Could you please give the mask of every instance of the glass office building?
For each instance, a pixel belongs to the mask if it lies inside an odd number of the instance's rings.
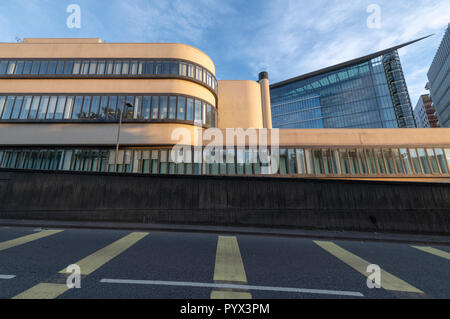
[[[273,127],[286,129],[291,128],[416,128],[412,106],[397,50],[398,49],[417,41],[413,41],[399,46],[295,78],[271,85],[271,98]]]
[[[450,23],[449,25],[431,66],[428,72],[429,86],[434,105],[435,105],[436,111],[441,127],[450,127]]]

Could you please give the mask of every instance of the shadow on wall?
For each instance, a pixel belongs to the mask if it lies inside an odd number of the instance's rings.
[[[450,234],[450,184],[428,183],[344,181],[293,179],[262,177],[182,176],[114,175],[116,174],[0,170],[0,218],[17,219],[36,219],[82,221],[103,221],[241,226],[366,231]]]

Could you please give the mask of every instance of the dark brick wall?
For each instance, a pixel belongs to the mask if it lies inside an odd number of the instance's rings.
[[[337,181],[245,177],[163,176],[120,175],[81,173],[0,170],[0,218],[27,219],[110,221],[251,226],[276,227],[292,227],[316,229],[335,229],[365,231],[427,233],[450,234],[450,184],[428,183]]]

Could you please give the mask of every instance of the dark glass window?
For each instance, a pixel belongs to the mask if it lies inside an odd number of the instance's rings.
[[[56,109],[57,100],[57,96],[52,96],[51,95],[50,100],[48,107],[47,114],[46,118],[48,119],[52,119],[54,118],[54,114]]]
[[[117,96],[110,96],[109,101],[109,106],[107,119],[116,119],[117,107],[117,100],[118,100]]]
[[[99,117],[103,119],[107,119],[108,111],[108,96],[102,96],[101,100],[100,109],[100,113]]]
[[[25,62],[23,61],[18,61],[17,64],[15,72],[16,75],[20,75],[22,74]]]
[[[31,73],[32,66],[33,62],[31,61],[26,61],[25,64],[23,72],[24,75],[27,75]]]
[[[79,61],[75,62],[75,66],[74,63],[74,61],[70,60],[66,60],[68,61],[65,61],[64,72],[65,75],[78,74],[80,70],[80,63]]]
[[[39,74],[41,75],[45,75],[47,74],[48,62],[49,61],[42,61],[40,67],[40,69]]]
[[[22,104],[24,97],[22,96],[17,96],[15,102],[13,111],[11,117],[11,119],[18,119],[21,110]]]
[[[168,97],[166,96],[161,96],[160,99],[160,119],[166,119],[168,115]]]
[[[39,73],[40,65],[40,61],[37,60],[33,62],[33,65],[31,70],[31,74],[33,75],[37,75]]]
[[[80,117],[80,118],[85,119],[90,119],[90,106],[92,97],[90,96],[85,96],[84,99],[83,104],[83,108],[82,113]]]
[[[194,99],[190,98],[188,98],[187,101],[186,119],[186,120],[191,121],[193,121],[193,115],[194,103]]]
[[[83,96],[77,96],[75,99],[75,101],[72,118],[75,119],[80,119],[82,114]]]
[[[201,124],[202,120],[202,102],[198,100],[195,100],[195,122]]]
[[[64,74],[64,61],[62,60],[57,62],[57,67],[55,73],[58,75]]]
[[[0,75],[4,75],[6,72],[8,64],[8,61],[6,60],[1,60],[0,63]]]
[[[143,102],[142,113],[142,118],[146,120],[150,119],[151,107],[151,96],[144,96]]]
[[[178,97],[178,102],[177,119],[180,120],[185,120],[186,118],[186,98],[181,96]]]
[[[55,60],[49,62],[48,73],[50,75],[54,75],[56,73],[57,61],[53,61]]]
[[[2,117],[2,119],[10,119],[11,114],[13,107],[15,99],[15,96],[8,96],[6,100],[6,101],[3,112]]]
[[[159,115],[159,96],[152,96],[151,109],[151,117],[154,121],[155,120],[159,118],[158,113]]]
[[[22,105],[22,110],[20,115],[20,119],[27,119],[30,111],[32,99],[32,96],[26,96],[24,100],[23,107]]]
[[[168,118],[170,119],[174,119],[176,118],[177,102],[177,97],[173,96],[170,96],[169,103],[169,111]]]
[[[57,106],[55,114],[55,119],[62,119],[64,114],[64,110],[66,102],[67,97],[65,96],[59,96],[57,104]]]
[[[90,113],[90,119],[96,119],[98,118],[100,102],[100,96],[94,96],[92,100],[92,103]]]
[[[49,100],[50,99],[49,96],[42,96],[41,98],[39,110],[38,115],[38,119],[45,119],[47,111]]]

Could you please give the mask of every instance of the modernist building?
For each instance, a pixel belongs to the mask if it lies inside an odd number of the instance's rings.
[[[325,129],[307,130],[297,129],[271,130],[272,122],[268,73],[261,73],[259,81],[216,81],[214,63],[205,53],[188,45],[152,43],[103,43],[98,39],[26,39],[21,43],[0,43],[0,168],[148,174],[239,175],[260,175],[266,173],[281,176],[328,178],[438,181],[450,179],[450,129]],[[328,78],[320,76],[303,89],[308,90],[319,85],[329,85],[329,91],[359,83],[380,82],[370,94],[372,100],[385,106],[370,113],[371,105],[355,98],[365,94],[361,89],[348,96],[355,101],[352,115],[340,123],[335,117],[335,127],[352,124],[369,127],[383,123],[390,127],[415,125],[401,103],[392,108],[392,100],[403,91],[382,91],[388,87],[385,74],[397,65],[397,55],[391,50],[371,59],[353,63],[341,71],[324,72]],[[229,128],[256,129],[260,132],[267,128],[268,141],[277,141],[271,137],[279,135],[279,143],[270,146],[279,163],[275,171],[267,168],[267,164],[250,146],[250,138],[245,139],[242,147],[229,147],[210,163],[194,157],[196,152],[184,151],[173,156],[173,147],[181,142],[188,150],[201,151],[211,142],[211,138],[198,139],[198,132],[202,133],[209,128],[218,128],[220,133]],[[314,94],[302,100],[321,105],[328,100]],[[360,113],[362,107],[369,117],[358,123],[354,114]],[[275,109],[280,108],[280,90],[274,90]],[[178,133],[180,129],[189,134],[188,139],[182,139]],[[230,146],[224,138],[215,142],[219,145]],[[319,120],[326,124],[328,116],[321,116]]]
[[[450,23],[438,50],[430,68],[428,72],[429,86],[433,101],[436,108],[437,114],[441,127],[450,127]]]
[[[272,118],[274,127],[281,128],[415,128],[416,124],[408,91],[397,50],[420,40],[414,41],[350,61],[271,85]]]
[[[436,110],[434,106],[430,94],[426,94],[420,96],[418,101],[414,110],[414,114],[418,128],[433,128],[440,127],[438,119],[436,115]]]

